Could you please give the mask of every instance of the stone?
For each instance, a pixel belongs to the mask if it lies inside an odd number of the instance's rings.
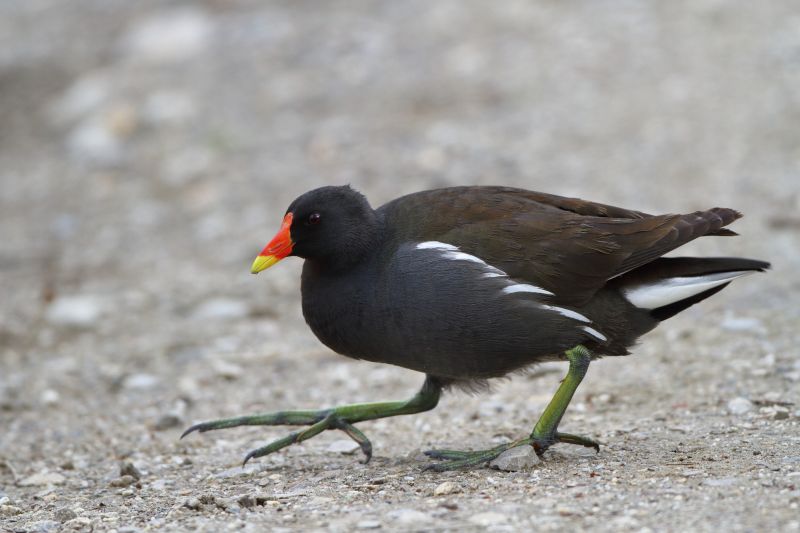
[[[42,520],[31,523],[26,527],[25,531],[29,532],[42,533],[48,533],[52,531],[54,532],[60,530],[62,525],[58,522],[51,520]]]
[[[94,529],[94,525],[92,519],[85,517],[76,517],[64,523],[64,527],[63,531],[79,531],[92,532]]]
[[[227,380],[235,380],[240,378],[245,373],[241,366],[222,360],[216,360],[211,363],[215,374],[220,377]]]
[[[484,527],[502,524],[504,524],[508,521],[508,517],[504,514],[490,511],[476,514],[469,517],[468,521],[473,524]]]
[[[124,389],[131,390],[147,390],[155,387],[160,383],[160,378],[154,375],[143,373],[139,373],[135,374],[132,374],[124,378],[122,385]]]
[[[203,176],[208,174],[214,161],[214,157],[210,151],[204,148],[192,147],[174,154],[165,159],[160,177],[164,182],[172,186],[181,187]],[[208,201],[211,197],[199,194],[192,197],[191,201],[197,204],[201,204]]]
[[[706,479],[703,482],[704,485],[712,487],[729,487],[739,483],[740,479],[736,477],[725,477],[723,478]]]
[[[766,333],[766,329],[761,321],[755,318],[728,316],[722,321],[721,326],[724,329],[729,331],[746,332]]]
[[[356,523],[356,528],[362,530],[374,529],[378,529],[382,527],[381,521],[376,520],[362,520]]]
[[[40,402],[44,405],[50,407],[57,405],[60,401],[60,395],[56,390],[52,389],[46,389],[41,393],[40,398]]]
[[[124,46],[133,61],[154,64],[166,64],[184,61],[196,56],[202,52],[209,46],[214,29],[213,20],[202,10],[190,7],[184,7],[168,10],[162,10],[135,23],[123,38]]]
[[[130,476],[136,480],[140,480],[142,476],[141,472],[131,461],[125,461],[120,464],[120,476]]]
[[[451,481],[447,481],[439,484],[434,490],[434,496],[440,496],[452,494],[456,493],[461,492],[461,487],[457,484]]]
[[[12,505],[4,504],[0,504],[0,516],[5,516],[5,517],[18,515],[22,513],[22,509],[16,506]]]
[[[102,167],[118,165],[122,160],[124,151],[119,138],[114,133],[102,117],[89,117],[73,129],[67,137],[67,149],[74,160]]]
[[[144,120],[158,125],[168,123],[182,123],[195,116],[197,112],[195,103],[189,94],[180,91],[172,90],[162,90],[150,94],[145,101],[142,112]]]
[[[161,431],[174,428],[182,425],[183,421],[182,417],[174,413],[167,413],[162,415],[158,418],[154,424],[153,428],[158,431]]]
[[[246,508],[251,509],[259,505],[257,496],[254,494],[244,494],[237,499],[237,503],[242,507]]]
[[[249,307],[246,301],[227,298],[213,298],[202,303],[193,311],[192,318],[199,320],[233,320],[245,317],[249,314]]]
[[[727,410],[732,414],[736,415],[740,415],[745,414],[749,412],[753,409],[753,403],[749,400],[745,398],[741,397],[736,398],[732,399],[727,403]]]
[[[137,481],[133,476],[129,475],[123,475],[118,478],[112,480],[109,484],[109,486],[118,488],[127,487],[131,485]]]
[[[49,306],[46,313],[46,318],[50,323],[61,326],[68,326],[84,328],[88,328],[94,325],[102,314],[105,306],[100,299],[92,296],[84,295],[85,296],[78,295],[74,296],[67,296],[56,298]]]
[[[523,445],[508,449],[490,463],[491,467],[498,470],[513,472],[529,469],[539,463],[540,461],[532,446],[527,445]]]
[[[191,497],[193,498],[189,498],[183,502],[182,507],[187,508],[191,510],[199,510],[202,508],[202,504],[200,500],[195,497]]]
[[[397,525],[408,525],[426,523],[430,522],[431,518],[428,514],[412,509],[403,508],[391,511],[386,516]]]
[[[328,446],[327,451],[333,453],[338,453],[348,455],[352,455],[361,448],[355,441],[342,439],[333,442]]]
[[[66,506],[55,511],[54,515],[54,519],[62,523],[67,522],[78,517],[76,512]]]
[[[785,420],[789,418],[790,416],[788,410],[782,409],[776,409],[774,414],[773,417],[774,420]]]
[[[59,473],[51,472],[42,472],[30,476],[19,481],[17,484],[22,487],[29,486],[36,486],[59,485],[64,483],[65,477]]]
[[[111,91],[111,87],[107,76],[94,72],[77,79],[56,101],[50,111],[52,118],[57,124],[75,121],[98,109],[102,104],[106,102]]]

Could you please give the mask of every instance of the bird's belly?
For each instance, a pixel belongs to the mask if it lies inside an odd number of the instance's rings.
[[[315,335],[327,346],[338,353],[353,358],[394,365],[441,377],[456,379],[471,379],[497,377],[537,362],[559,358],[562,352],[576,345],[576,338],[568,333],[553,334],[555,325],[507,318],[501,319],[484,307],[480,316],[476,316],[468,310],[430,307],[416,313],[400,308],[387,307],[374,300],[362,299],[358,302],[352,301],[346,307],[335,303],[322,308],[304,306],[305,318]]]

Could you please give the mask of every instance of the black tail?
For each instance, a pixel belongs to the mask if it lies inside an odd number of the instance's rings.
[[[735,278],[757,271],[762,272],[770,267],[768,262],[742,258],[685,258],[660,258],[623,276],[619,281],[621,291],[632,304],[638,307],[649,310],[652,317],[660,321],[667,319],[723,289]]]

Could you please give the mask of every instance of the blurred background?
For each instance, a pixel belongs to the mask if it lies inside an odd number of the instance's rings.
[[[800,211],[800,14],[794,1],[601,1],[407,2],[26,0],[0,2],[0,458],[0,489],[21,511],[14,523],[46,519],[58,503],[107,484],[120,458],[130,458],[154,480],[167,480],[152,493],[174,503],[164,492],[236,464],[247,450],[283,432],[250,430],[176,440],[179,430],[194,420],[264,410],[400,397],[413,393],[422,377],[400,369],[347,361],[322,347],[304,325],[299,306],[299,260],[287,260],[259,277],[249,275],[250,262],[277,229],[287,205],[299,194],[321,185],[351,183],[375,205],[416,190],[453,185],[502,184],[578,197],[650,212],[687,212],[719,205],[737,208],[747,215],[734,228],[742,237],[695,242],[681,253],[741,255],[774,261],[774,271],[742,281],[653,334],[635,357],[599,363],[591,372],[586,394],[613,393],[599,420],[577,414],[582,433],[630,426],[632,412],[649,431],[662,431],[663,419],[641,422],[668,403],[682,402],[724,422],[741,406],[749,425],[785,412],[795,439],[773,443],[775,450],[798,439],[796,406],[800,367],[797,363]],[[383,457],[403,457],[411,447],[451,442],[478,447],[490,437],[525,431],[555,387],[558,372],[543,379],[518,379],[485,398],[450,396],[439,413],[368,426]],[[353,457],[332,457],[325,447],[337,438],[324,436],[243,473],[280,476],[297,468],[352,467]],[[122,513],[130,523],[144,523],[159,514],[143,503]],[[28,498],[47,484],[59,487],[50,503]],[[687,437],[703,440],[702,423],[683,420]],[[48,483],[21,483],[29,475],[55,475]],[[553,520],[573,520],[554,511]]]

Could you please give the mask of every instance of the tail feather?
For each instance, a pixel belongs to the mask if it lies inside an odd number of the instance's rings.
[[[663,320],[718,292],[736,278],[769,268],[769,263],[755,260],[739,258],[661,258],[620,278],[620,288],[625,298],[636,307],[649,310],[651,315],[658,320]]]

